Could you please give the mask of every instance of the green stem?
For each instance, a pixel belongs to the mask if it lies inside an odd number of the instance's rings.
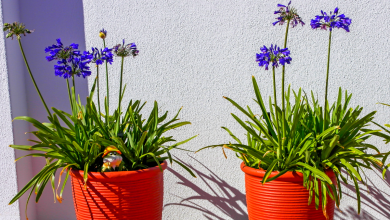
[[[121,67],[120,82],[119,94],[119,98],[118,103],[119,101],[118,108],[118,119],[120,118],[119,116],[121,112],[121,100],[122,92],[121,94],[122,90],[122,86],[123,72],[124,57],[122,57],[121,63]]]
[[[283,65],[282,70],[282,136],[283,134],[282,143],[282,148],[283,148],[285,140],[286,129],[285,128],[285,88],[285,65]],[[284,44],[284,48],[288,47],[287,46],[287,42],[289,27],[290,22],[288,19],[287,23],[285,37]]]
[[[66,78],[67,84],[68,93],[69,97],[70,105],[73,113],[73,104],[71,96],[70,85],[69,87],[69,82],[68,78]]]
[[[331,42],[331,37],[332,31],[330,31],[329,34],[328,54],[327,68],[326,83],[325,95],[324,116],[323,130],[324,132],[326,128],[327,110],[327,102],[328,88],[329,70],[330,64],[330,60]]]
[[[96,65],[97,71],[97,78],[96,76],[97,80],[97,92],[98,102],[99,118],[101,117],[101,113],[100,102],[100,96],[99,81],[99,67],[100,66]]]
[[[107,61],[105,61],[106,73],[106,83],[107,97],[106,95],[107,99],[107,107],[108,111],[109,111],[109,82],[108,69],[108,65]],[[106,48],[105,39],[103,39],[104,48]],[[107,114],[105,115],[109,115],[109,112],[108,112],[105,113]],[[106,123],[108,123],[107,121]]]
[[[75,94],[76,94],[75,87],[75,82],[74,75],[72,75],[72,82],[74,89]],[[76,97],[75,98],[76,100]]]
[[[24,61],[30,76],[32,81],[39,96],[45,108],[48,113],[50,118],[52,118],[52,115],[46,104],[36,83],[31,71],[28,63],[22,46],[21,41],[19,36],[17,36],[17,37],[19,44],[22,55],[24,59]]]
[[[277,108],[278,104],[277,106],[276,88],[276,81],[275,72],[275,68],[274,66],[272,67],[273,73],[273,82],[274,98],[274,104],[275,112],[276,122],[274,123],[277,130],[278,136],[278,140],[279,144],[281,143],[280,140],[280,131],[279,126],[278,113]],[[279,158],[279,147],[278,149],[278,160]]]

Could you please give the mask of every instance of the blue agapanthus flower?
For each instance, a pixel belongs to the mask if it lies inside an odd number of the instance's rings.
[[[314,29],[318,29],[326,30],[329,28],[330,32],[331,31],[335,28],[341,28],[349,32],[349,27],[351,23],[351,19],[350,19],[343,14],[338,15],[339,8],[338,10],[337,6],[334,11],[329,13],[328,15],[326,12],[321,11],[321,15],[317,15],[314,20],[313,18],[311,21],[311,27]]]
[[[277,4],[277,7],[279,7],[279,10],[275,11],[274,14],[278,14],[280,16],[276,18],[278,20],[272,24],[274,25],[274,26],[279,23],[279,25],[283,25],[285,22],[289,22],[290,20],[290,24],[294,27],[298,25],[298,24],[305,25],[305,24],[302,20],[298,14],[296,9],[290,6],[291,2],[292,1],[290,1],[287,6],[281,4]]]
[[[268,48],[264,46],[260,48],[261,52],[261,53],[256,54],[256,62],[258,62],[259,66],[263,67],[264,66],[266,71],[267,70],[270,63],[272,63],[272,67],[276,68],[280,65],[290,64],[290,63],[292,59],[289,55],[290,55],[290,50],[289,52],[288,48],[281,49],[276,45],[274,45],[270,44],[272,45]]]
[[[61,39],[57,39],[57,44],[54,44],[45,48],[45,53],[49,53],[49,56],[46,56],[46,59],[49,61],[57,60],[58,65],[54,65],[55,73],[56,76],[61,76],[64,78],[69,78],[75,75],[80,77],[81,76],[85,77],[91,75],[90,67],[88,65],[91,61],[92,57],[89,55],[83,54],[78,50],[78,44],[72,44],[66,47],[62,44]]]
[[[106,61],[112,65],[113,59],[112,49],[107,48],[101,49],[99,51],[99,49],[95,47],[96,48],[92,48],[92,53],[88,52],[84,52],[85,55],[90,55],[91,61],[91,62],[97,64],[95,65],[100,65],[104,63],[104,61]]]
[[[135,43],[125,44],[125,40],[123,38],[123,44],[118,44],[115,46],[113,48],[115,55],[121,57],[126,57],[132,55],[133,57],[137,56],[139,52]]]

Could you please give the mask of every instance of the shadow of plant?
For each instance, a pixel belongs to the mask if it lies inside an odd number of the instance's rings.
[[[366,179],[367,187],[365,186],[360,187],[361,199],[362,204],[366,206],[371,208],[374,212],[378,214],[379,219],[371,214],[362,208],[360,216],[357,212],[357,207],[353,206],[349,206],[346,210],[340,210],[343,212],[336,211],[334,216],[340,219],[369,220],[390,219],[390,195],[384,191],[376,187],[377,183],[374,183],[371,179]],[[390,178],[383,179],[380,175],[376,174],[378,178],[382,179],[382,181],[386,184],[386,188],[390,189]],[[342,183],[344,187],[354,192],[356,188],[352,185]],[[348,195],[344,193],[343,196],[349,197],[356,200],[356,195]],[[386,174],[387,177],[390,177],[389,171],[387,171]]]
[[[178,203],[169,203],[164,206],[164,208],[170,206],[182,206],[192,208],[201,211],[206,219],[215,219],[226,220],[225,216],[222,217],[207,208],[197,204],[197,201],[204,200],[208,201],[212,205],[219,209],[224,214],[234,220],[241,220],[248,219],[248,213],[241,207],[246,205],[246,199],[245,195],[237,189],[231,186],[226,182],[220,178],[213,172],[196,159],[190,156],[194,160],[207,170],[210,174],[203,173],[189,164],[182,161],[179,161],[192,169],[198,178],[202,180],[211,192],[210,193],[196,185],[192,181],[187,179],[171,168],[167,168],[169,171],[180,179],[179,184],[187,187],[196,193],[197,195],[185,198],[175,195],[173,195],[183,200]]]

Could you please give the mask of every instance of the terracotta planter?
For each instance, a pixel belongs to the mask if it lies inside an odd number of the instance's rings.
[[[163,175],[158,166],[151,168],[134,171],[110,172],[103,173],[97,172],[88,172],[87,188],[84,187],[83,175],[83,171],[75,170],[71,170],[72,182],[72,190],[76,215],[78,220],[103,219],[109,219],[162,220],[163,196]],[[163,169],[166,169],[167,163],[165,161],[161,165]]]
[[[249,219],[251,220],[270,219],[277,220],[281,219],[286,220],[286,219],[317,220],[325,220],[321,206],[316,211],[315,207],[314,198],[310,206],[308,206],[309,191],[303,186],[303,176],[301,173],[293,172],[289,172],[272,181],[262,185],[260,181],[261,181],[266,171],[245,166],[243,162],[240,167],[245,174],[246,197]],[[328,197],[328,202],[326,210],[330,220],[333,220],[335,204],[335,202]],[[336,180],[333,171],[330,170],[325,173],[331,178],[331,179],[334,184]],[[278,172],[272,172],[269,177],[275,176]]]

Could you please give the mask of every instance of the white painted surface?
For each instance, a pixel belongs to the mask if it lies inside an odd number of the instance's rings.
[[[196,139],[186,145],[187,149],[195,150],[207,145],[227,142],[231,138],[219,127],[226,126],[241,136],[245,133],[229,114],[238,111],[221,96],[229,96],[240,104],[254,106],[251,76],[255,75],[260,84],[263,95],[272,95],[271,73],[258,67],[254,57],[261,45],[275,43],[282,45],[284,36],[285,26],[272,26],[277,3],[288,3],[288,1],[210,1],[206,0],[194,1],[183,0],[143,1],[84,0],[84,19],[87,48],[103,44],[97,33],[102,28],[108,29],[107,46],[112,46],[125,38],[127,42],[136,42],[140,51],[139,57],[126,59],[124,81],[128,85],[124,103],[131,99],[140,99],[148,101],[147,110],[151,109],[153,100],[157,100],[164,111],[168,110],[172,113],[184,105],[181,118],[193,122],[191,126],[174,131],[178,141],[195,134],[200,134]],[[310,20],[322,10],[331,11],[338,5],[340,11],[352,19],[351,33],[347,33],[343,30],[335,30],[333,39],[330,76],[330,100],[335,100],[337,88],[341,86],[354,94],[351,104],[364,106],[364,113],[375,110],[379,111],[375,120],[381,124],[388,123],[389,109],[375,104],[379,102],[389,102],[389,91],[390,87],[389,68],[388,37],[390,33],[387,15],[390,8],[390,1],[312,1],[292,1],[307,25],[290,30],[289,45],[293,62],[287,69],[286,82],[296,89],[302,87],[307,91],[314,90],[321,98],[324,94],[328,32],[316,31],[310,29]],[[226,161],[220,149],[202,151],[194,155],[176,151],[172,153],[197,169],[198,178],[194,179],[176,164],[165,175],[164,219],[246,219],[244,180],[244,176],[239,167],[240,161],[230,152]],[[361,187],[364,194],[361,216],[357,216],[355,194],[346,189],[342,202],[343,213],[337,213],[337,219],[390,219],[390,211],[389,182],[383,180],[375,173],[367,172],[371,195],[366,193],[366,187]],[[119,60],[115,59],[116,65],[110,68],[110,90],[115,91],[110,99],[117,103],[119,76]],[[390,149],[379,140],[373,140],[381,150]],[[102,96],[106,87],[102,85]],[[90,85],[94,77],[90,77]]]
[[[15,162],[14,164],[15,154],[13,149],[8,146],[13,143],[12,123],[11,114],[11,109],[9,88],[8,79],[8,71],[5,46],[5,38],[2,33],[0,36],[0,111],[0,138],[1,142],[0,149],[0,202],[0,220],[4,220],[19,219],[19,211],[18,202],[16,202],[12,205],[8,205],[8,203],[17,192],[17,180]],[[0,16],[0,25],[3,26],[3,16]],[[0,1],[0,11],[2,11],[2,5]]]
[[[77,0],[62,1],[26,0],[2,0],[2,13],[4,22],[9,22],[19,21],[26,24],[26,28],[35,29],[34,33],[22,38],[22,42],[28,60],[36,81],[49,107],[55,107],[66,111],[70,111],[65,80],[54,75],[53,62],[48,63],[45,58],[44,48],[54,43],[57,38],[61,38],[64,44],[78,43],[81,50],[85,49],[82,2]],[[11,110],[8,114],[9,119],[26,115],[47,122],[47,114],[32,83],[27,71],[16,40],[6,39],[5,46],[7,57],[6,64],[1,65],[4,70],[5,78],[8,72],[11,101]],[[67,185],[63,203],[54,203],[53,193],[49,184],[43,193],[39,203],[35,203],[35,195],[31,197],[28,210],[28,219],[33,220],[43,220],[47,219],[66,220],[75,219],[70,183]],[[0,193],[0,207],[10,207],[8,203],[18,190],[22,189],[31,178],[41,170],[44,164],[44,158],[24,158],[16,163],[17,181],[17,189],[4,188],[8,191],[4,196]],[[14,142],[21,145],[32,144],[26,140],[32,137],[24,133],[35,129],[26,122],[20,121],[14,121],[11,128],[1,127],[2,130],[11,132],[13,127]],[[0,153],[13,158],[22,156],[30,152],[18,151],[14,152],[8,145],[12,143],[12,135],[0,139],[8,151]],[[83,79],[76,79],[77,90],[83,101],[87,95],[87,81]],[[28,192],[19,201],[19,210],[21,219],[25,219],[25,208]],[[0,220],[11,219],[12,217],[6,212],[0,212]],[[16,168],[12,158],[12,167],[3,170],[7,172]],[[10,106],[3,101],[1,107]],[[6,181],[16,182],[12,177]],[[0,182],[5,181],[1,175]],[[73,16],[68,16],[71,11]],[[0,122],[6,124],[6,120]],[[4,162],[2,156],[0,162]],[[5,83],[8,87],[8,83],[2,80]]]
[[[190,126],[177,130],[173,133],[178,141],[199,133],[197,138],[186,145],[187,149],[195,150],[207,145],[227,142],[232,139],[219,127],[226,126],[241,137],[245,133],[229,114],[239,112],[221,96],[228,96],[240,104],[254,107],[251,75],[256,76],[265,96],[272,95],[271,73],[258,67],[254,58],[260,46],[276,43],[282,46],[285,26],[272,26],[277,3],[288,3],[276,1],[270,2],[249,0],[239,1],[207,1],[170,0],[147,2],[143,1],[83,0],[85,28],[80,21],[80,3],[59,1],[28,0],[10,1],[3,0],[2,4],[13,10],[3,10],[3,17],[24,22],[37,31],[26,39],[26,51],[39,85],[45,86],[43,93],[49,105],[64,109],[68,107],[66,90],[60,78],[55,78],[50,65],[44,59],[43,48],[59,37],[64,38],[64,43],[79,42],[84,28],[87,48],[103,45],[97,33],[102,27],[108,30],[107,44],[111,47],[125,38],[127,42],[136,42],[140,50],[140,57],[126,59],[124,81],[128,84],[124,104],[131,99],[141,99],[149,102],[144,114],[151,110],[153,101],[157,99],[163,111],[168,110],[173,114],[183,105],[181,118],[193,122]],[[307,25],[290,30],[289,47],[292,53],[293,62],[287,69],[286,82],[296,89],[301,87],[308,91],[313,90],[323,97],[325,80],[327,44],[327,32],[310,30],[310,20],[322,10],[330,11],[337,7],[352,19],[351,34],[339,29],[334,32],[332,51],[330,79],[330,99],[334,101],[339,85],[353,93],[352,106],[363,105],[366,113],[375,110],[379,111],[375,120],[381,124],[388,123],[389,109],[375,103],[388,101],[390,87],[388,53],[389,33],[387,14],[390,8],[390,2],[378,1],[315,1],[304,0],[293,2]],[[163,219],[171,220],[182,219],[247,219],[245,200],[244,175],[239,168],[240,161],[231,152],[227,152],[228,160],[224,158],[220,148],[192,154],[178,151],[172,153],[194,168],[198,178],[194,179],[176,164],[165,172],[165,190]],[[4,53],[4,40],[0,37],[0,97],[2,104],[0,108],[0,136],[3,148],[0,152],[0,163],[7,169],[0,169],[0,175],[7,173],[10,178],[0,178],[0,219],[16,219],[19,214],[17,206],[7,206],[9,200],[16,192],[16,186],[21,187],[41,168],[41,161],[27,161],[24,166],[17,165],[18,186],[15,182],[14,154],[7,146],[12,142],[7,75],[8,70],[13,116],[25,114],[44,120],[45,116],[44,110],[29,79],[19,80],[28,77],[16,47],[7,41],[7,62]],[[335,219],[390,219],[390,182],[382,180],[377,173],[368,172],[369,194],[364,186],[360,189],[364,192],[362,214],[357,217],[355,193],[344,187],[345,194],[342,201],[342,213],[338,212]],[[71,197],[70,186],[64,194],[65,204],[54,204],[50,187],[46,190],[39,204],[35,205],[33,200],[29,215],[31,220],[75,219]],[[119,82],[119,59],[111,68],[110,77],[112,107],[117,101]],[[23,143],[21,136],[27,126],[14,124],[15,143]],[[382,151],[390,148],[379,140],[372,140]],[[105,79],[101,76],[101,96],[105,95]],[[80,80],[80,91],[85,95],[87,90]],[[25,208],[21,205],[21,217]],[[68,17],[70,11],[74,16]]]

